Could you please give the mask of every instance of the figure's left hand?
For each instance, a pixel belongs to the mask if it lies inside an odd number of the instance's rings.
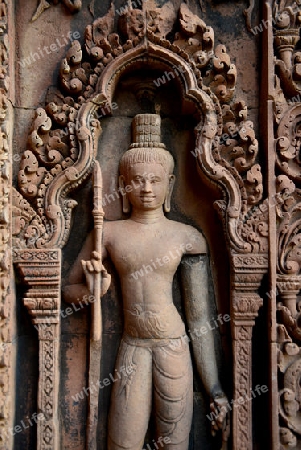
[[[86,280],[87,286],[89,290],[92,295],[94,294],[94,290],[95,274],[100,273],[102,282],[101,285],[101,294],[100,292],[101,298],[106,293],[110,285],[111,281],[111,275],[107,272],[105,268],[102,264],[100,255],[97,252],[93,251],[91,257],[90,261],[81,261]]]
[[[215,398],[210,405],[211,411],[215,414],[215,418],[211,423],[211,432],[214,437],[219,430],[223,431],[222,432],[222,436],[223,444],[227,442],[230,432],[230,411],[229,402],[226,396],[223,396]]]

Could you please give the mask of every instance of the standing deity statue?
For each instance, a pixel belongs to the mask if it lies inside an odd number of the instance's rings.
[[[198,330],[210,320],[209,313],[208,275],[203,256],[207,254],[206,242],[202,234],[193,227],[167,218],[163,212],[170,212],[170,201],[175,180],[173,158],[161,141],[161,120],[159,114],[138,114],[133,121],[133,143],[121,158],[119,183],[123,193],[123,211],[130,214],[129,219],[104,222],[101,256],[93,250],[93,239],[88,239],[72,273],[70,283],[64,291],[66,301],[73,301],[80,296],[92,291],[95,275],[100,273],[102,278],[101,297],[110,286],[110,277],[101,262],[109,257],[112,261],[120,278],[124,316],[124,329],[115,368],[119,374],[125,369],[126,375],[113,384],[109,415],[108,450],[142,450],[152,411],[155,419],[157,441],[161,444],[160,448],[171,450],[188,450],[193,408],[193,374],[191,357],[185,325],[173,301],[172,285],[174,276],[184,256],[190,255],[189,264],[183,264],[182,272],[184,305],[188,329]],[[219,383],[212,330],[204,334],[198,333],[198,337],[192,340],[193,356],[200,376],[219,413],[213,425],[216,429],[225,427],[227,399]],[[77,283],[80,272],[84,275],[85,283]],[[89,260],[82,261],[82,255],[92,254]]]

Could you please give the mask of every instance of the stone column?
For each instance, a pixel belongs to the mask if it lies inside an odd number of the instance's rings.
[[[252,450],[253,446],[252,441],[252,401],[250,400],[252,388],[252,332],[259,309],[264,302],[258,294],[258,290],[262,280],[263,275],[267,272],[268,263],[267,256],[259,254],[255,255],[245,254],[232,254],[232,262],[233,266],[232,277],[232,292],[231,313],[233,352],[233,376],[234,380],[233,393],[233,417],[232,421],[233,439],[233,450]]]
[[[297,314],[297,296],[301,288],[301,275],[295,275],[277,274],[277,291],[279,294],[279,299],[283,304],[283,305],[289,309],[291,313],[293,318],[295,318]]]
[[[16,251],[14,261],[18,268],[25,284],[29,287],[23,300],[26,307],[38,332],[39,344],[39,373],[37,413],[42,413],[45,417],[37,422],[37,450],[59,450],[59,429],[58,410],[60,351],[60,290],[61,268],[61,254],[60,250],[25,249]]]
[[[15,328],[14,314],[15,302],[12,261],[12,240],[11,236],[12,220],[11,200],[12,196],[12,158],[13,150],[12,139],[14,123],[14,114],[12,106],[14,99],[14,10],[12,2],[8,0],[0,0],[0,325],[0,434],[0,448],[7,450],[13,448],[12,436],[8,429],[13,428],[15,395],[14,377],[15,367],[15,342],[14,338]]]

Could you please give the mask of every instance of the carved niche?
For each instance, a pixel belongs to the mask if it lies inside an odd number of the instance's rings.
[[[237,78],[235,65],[231,61],[224,45],[215,46],[213,29],[191,12],[186,4],[182,3],[177,16],[171,1],[160,8],[151,0],[142,4],[142,9],[133,9],[129,6],[119,18],[119,33],[114,28],[115,13],[113,3],[107,14],[86,27],[84,47],[77,41],[73,42],[60,66],[59,88],[49,96],[45,108],[38,108],[29,136],[27,149],[22,156],[18,178],[18,190],[14,196],[14,214],[18,228],[15,232],[15,261],[29,289],[23,300],[35,322],[49,326],[49,334],[40,335],[40,369],[42,376],[49,376],[54,384],[58,383],[59,372],[56,360],[59,344],[51,354],[51,363],[46,369],[43,365],[49,348],[59,336],[59,294],[60,282],[59,249],[63,248],[69,238],[72,211],[76,204],[70,194],[90,176],[102,131],[100,121],[101,109],[108,106],[112,114],[112,98],[122,75],[136,72],[137,67],[153,68],[162,73],[177,68],[179,75],[175,80],[181,93],[182,110],[196,112],[198,123],[195,129],[195,160],[202,178],[220,189],[224,198],[214,203],[223,224],[231,269],[231,315],[233,351],[233,400],[248,395],[252,387],[251,366],[251,349],[252,331],[262,300],[258,293],[262,278],[267,271],[267,207],[262,201],[263,190],[261,169],[257,159],[258,145],[252,123],[247,116],[247,107],[243,101],[233,101]],[[47,423],[38,428],[38,448],[49,449],[58,438],[57,393],[50,398],[41,378],[39,385],[39,407],[47,418]],[[232,425],[234,431],[233,450],[252,449],[252,419],[251,402],[245,402],[234,409]],[[53,277],[53,287],[46,289],[41,278],[36,278],[36,266],[42,267],[45,275]],[[51,402],[52,408],[45,412],[46,402]],[[176,26],[178,30],[174,35],[170,33]]]

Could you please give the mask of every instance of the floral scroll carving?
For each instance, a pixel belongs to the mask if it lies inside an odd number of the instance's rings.
[[[60,76],[61,90],[50,95],[45,109],[38,108],[28,142],[28,148],[23,156],[19,173],[19,190],[37,210],[44,224],[56,221],[56,229],[64,227],[65,231],[60,236],[54,234],[48,242],[36,242],[38,247],[63,246],[67,239],[71,212],[75,204],[72,200],[62,200],[63,204],[58,205],[58,198],[62,199],[88,176],[92,165],[93,153],[83,162],[83,148],[95,145],[95,139],[101,132],[97,117],[97,111],[111,100],[114,87],[121,75],[121,71],[132,60],[148,53],[158,65],[168,60],[168,64],[182,65],[183,69],[180,80],[186,102],[193,102],[198,105],[201,120],[200,127],[196,127],[197,139],[196,154],[202,154],[199,141],[207,142],[203,165],[211,180],[226,186],[230,203],[219,206],[227,215],[226,223],[234,217],[238,223],[243,215],[262,200],[262,179],[260,167],[256,162],[258,144],[254,134],[252,122],[247,120],[247,108],[242,102],[231,106],[228,102],[234,94],[236,79],[236,68],[231,62],[224,46],[218,45],[214,50],[214,33],[202,20],[191,13],[186,5],[182,4],[179,13],[180,30],[172,43],[164,38],[171,26],[170,22],[163,28],[163,11],[156,7],[153,14],[146,8],[147,16],[152,16],[146,28],[141,27],[142,10],[130,10],[120,18],[121,28],[126,35],[124,39],[113,31],[114,9],[112,5],[106,16],[96,20],[92,25],[87,27],[85,47],[89,60],[83,56],[83,52],[78,41],[74,41],[61,64]],[[237,224],[231,224],[229,231],[233,236],[232,243],[239,248],[250,249],[237,234]],[[96,106],[86,118],[85,107],[91,100]],[[117,66],[122,67],[109,80],[107,74]],[[148,40],[148,49],[144,44],[145,34]],[[60,190],[62,195],[49,195]],[[86,129],[94,129],[90,135]],[[212,176],[217,168],[217,176]]]
[[[278,218],[278,242],[277,293],[278,297],[277,310],[277,323],[279,354],[279,372],[283,378],[279,385],[280,419],[280,440],[283,445],[289,442],[291,447],[297,446],[300,427],[299,383],[300,349],[301,332],[300,321],[300,309],[297,296],[301,288],[300,263],[300,246],[301,242],[300,227],[300,190],[288,176],[280,175],[277,179],[277,199],[276,210]]]
[[[282,449],[289,448],[297,448],[300,443],[300,405],[299,401],[300,331],[300,313],[299,294],[301,286],[301,257],[300,210],[301,206],[300,189],[300,115],[300,52],[299,48],[301,16],[300,3],[292,1],[274,1],[274,38],[276,61],[276,80],[274,108],[276,129],[275,133],[276,179],[276,192],[274,204],[276,210],[277,226],[277,269],[276,292],[272,292],[272,299],[276,301],[277,313],[278,380],[279,398],[279,439]]]
[[[0,286],[0,325],[1,329],[0,336],[0,356],[1,360],[0,369],[0,448],[8,448],[11,439],[7,431],[12,424],[13,416],[13,387],[11,384],[11,371],[13,355],[12,348],[12,337],[10,334],[11,309],[13,301],[13,296],[11,290],[12,266],[10,229],[11,225],[11,214],[10,210],[11,194],[11,161],[12,145],[11,140],[13,117],[9,99],[10,87],[10,68],[8,55],[10,43],[9,30],[10,26],[9,15],[9,1],[5,0],[1,0],[0,3],[0,193]]]
[[[189,111],[193,105],[199,122],[195,129],[196,136],[194,153],[200,175],[219,187],[223,196],[215,205],[223,223],[231,260],[232,286],[231,304],[234,365],[234,399],[251,390],[251,339],[255,318],[262,303],[257,291],[267,267],[267,207],[262,200],[263,192],[261,168],[258,161],[258,143],[244,102],[234,100],[237,77],[236,69],[224,45],[215,46],[213,29],[192,13],[186,4],[182,3],[177,14],[170,1],[159,9],[153,1],[143,3],[141,10],[128,8],[119,18],[119,31],[115,29],[115,13],[113,3],[106,15],[86,27],[84,46],[74,40],[60,66],[59,88],[49,93],[45,108],[38,108],[29,136],[27,148],[22,157],[18,178],[18,192],[14,192],[14,216],[16,224],[15,239],[20,249],[29,248],[36,256],[41,252],[50,253],[64,246],[69,237],[71,213],[76,203],[69,195],[90,175],[102,130],[99,119],[102,108],[111,104],[115,89],[122,75],[136,70],[137,64],[160,71],[178,69],[180,75],[175,79],[182,96],[182,109]],[[235,412],[233,427],[239,429],[232,447],[238,450],[251,448],[251,409],[249,405],[238,407]],[[34,304],[32,300],[23,299],[34,317],[34,311],[45,311],[45,304]],[[40,346],[40,358],[44,361],[47,349]],[[178,30],[172,38],[168,38],[175,24]]]
[[[276,145],[277,165],[281,172],[287,175],[292,180],[300,183],[301,179],[300,170],[301,157],[300,148],[301,143],[300,138],[301,114],[301,108],[299,104],[289,109],[284,115],[281,120],[278,127],[277,132],[278,139]]]
[[[300,52],[298,48],[298,43],[300,39],[299,33],[299,29],[301,22],[300,6],[298,1],[291,0],[281,1],[274,1],[273,18],[275,42],[275,52],[277,57],[276,62],[276,69],[282,81],[284,91],[288,98],[298,95],[301,87],[300,82]]]

